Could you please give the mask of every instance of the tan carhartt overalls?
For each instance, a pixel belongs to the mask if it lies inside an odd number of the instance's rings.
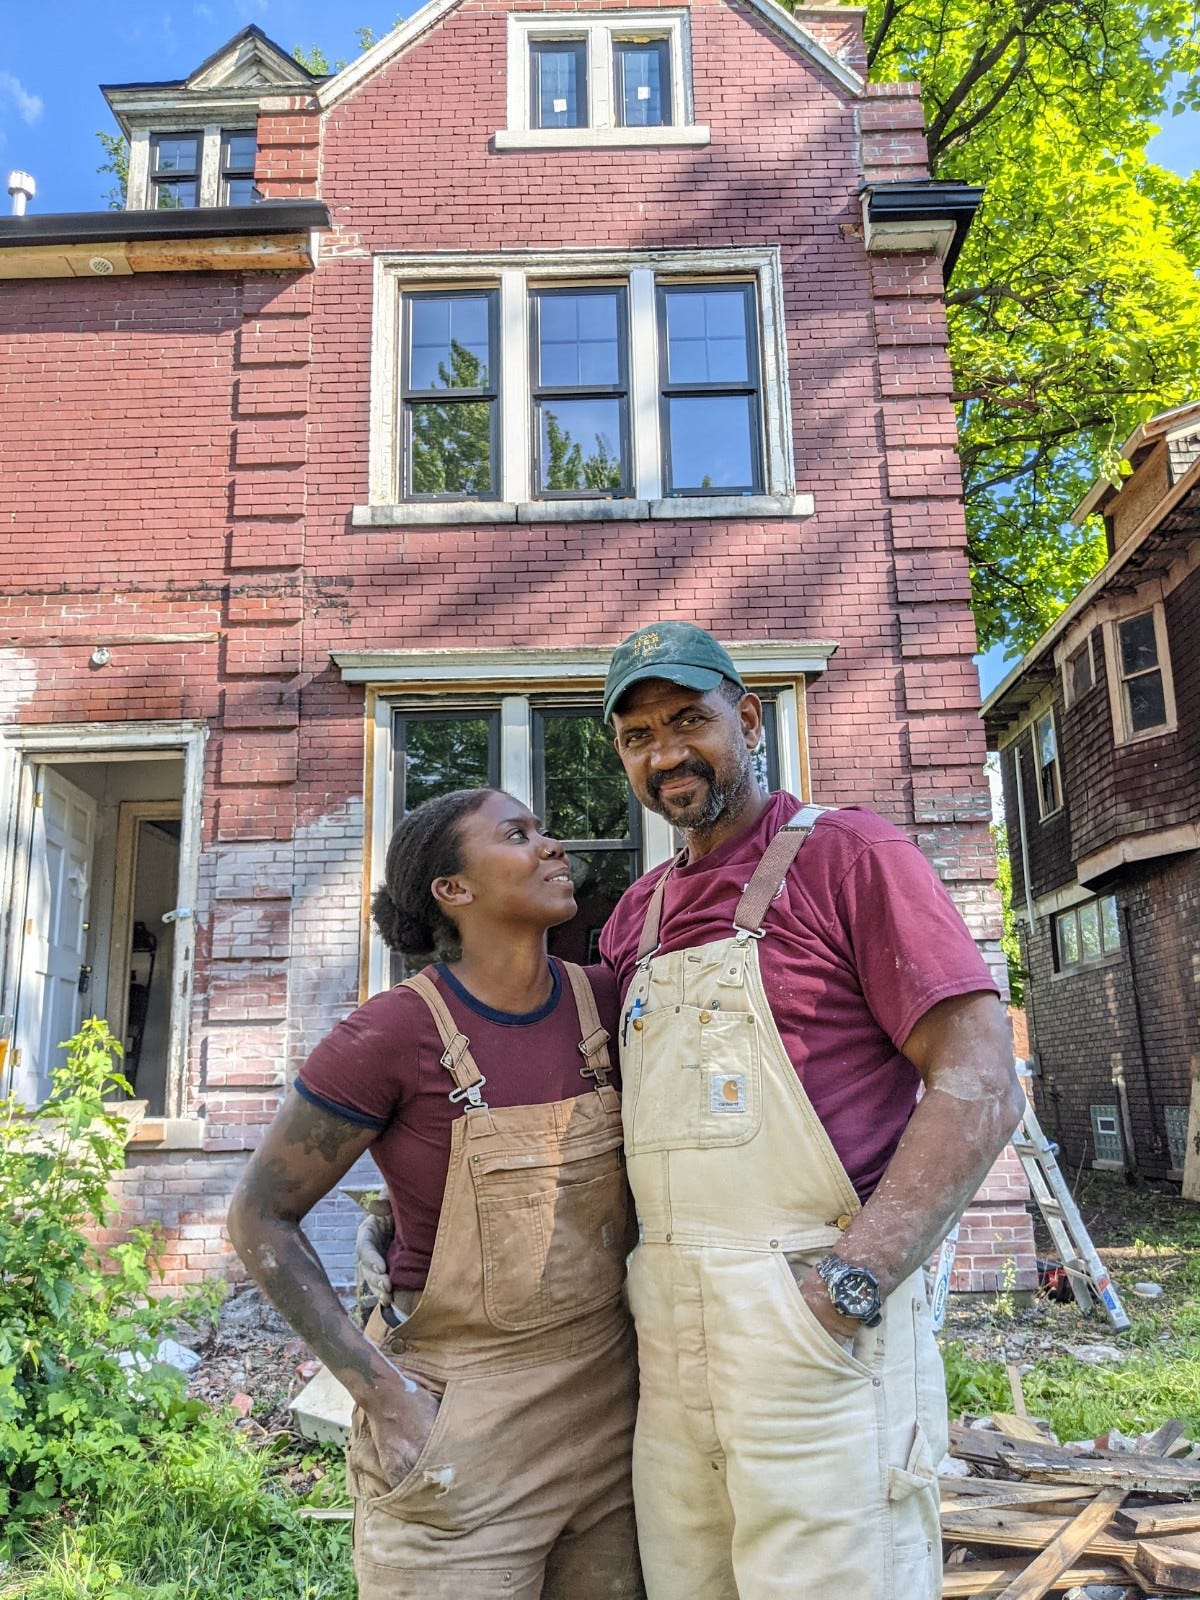
[[[826,1254],[860,1207],[852,1185],[785,1052],[764,993],[757,941],[772,938],[770,905],[821,808],[805,807],[771,843],[740,902],[728,939],[657,956],[665,874],[649,906],[626,1010],[621,1052],[627,1164],[642,1233],[630,1264],[629,1293],[638,1334],[641,1392],[634,1455],[635,1502],[649,1600],[925,1600],[941,1595],[941,1569],[936,1466],[947,1444],[943,1380],[920,1272],[889,1295],[881,1325],[858,1332],[852,1353],[821,1327],[802,1297],[788,1259],[811,1264]]]
[[[565,963],[580,1019],[584,1075],[595,1087],[560,1103],[488,1109],[482,1091],[485,1082],[435,987],[423,975],[407,980],[436,1018],[455,1101],[466,1101],[464,1115],[454,1123],[448,1176],[428,1279],[409,1316],[390,1327],[378,1310],[366,1330],[402,1369],[442,1396],[434,1427],[412,1470],[393,1488],[383,1475],[369,1429],[356,1412],[347,1454],[349,1486],[355,1501],[355,1568],[363,1600],[642,1600],[631,1499],[630,1450],[636,1403],[636,1357],[631,1323],[621,1295],[631,1216],[622,1154],[619,1097],[607,1080],[609,1055],[590,987],[580,970]]]

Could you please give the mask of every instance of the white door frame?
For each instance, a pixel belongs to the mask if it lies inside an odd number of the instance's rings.
[[[9,910],[0,923],[0,1013],[13,1013],[19,986],[23,929],[11,908],[25,904],[34,810],[35,768],[40,763],[136,761],[183,758],[182,810],[179,870],[177,935],[173,961],[165,1116],[176,1118],[186,1115],[185,1100],[201,832],[204,751],[209,729],[200,721],[8,726],[0,730],[0,896]]]

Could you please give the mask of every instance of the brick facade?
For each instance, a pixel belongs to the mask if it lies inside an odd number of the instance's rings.
[[[713,130],[707,146],[494,151],[491,135],[505,124],[507,0],[467,0],[328,111],[310,94],[262,101],[256,181],[270,199],[323,199],[334,218],[315,273],[184,273],[8,285],[0,350],[0,391],[21,400],[0,442],[0,471],[22,491],[6,531],[5,716],[20,727],[193,718],[208,729],[185,1117],[204,1117],[204,1153],[138,1156],[121,1185],[125,1218],[163,1220],[180,1276],[222,1259],[219,1221],[237,1169],[311,1045],[361,998],[364,913],[364,695],[331,664],[332,650],[605,647],[657,615],[694,619],[726,640],[836,639],[832,667],[806,689],[807,734],[815,799],[871,805],[909,831],[931,857],[998,975],[1002,970],[985,786],[941,270],[932,255],[867,255],[862,240],[861,184],[927,177],[918,88],[906,83],[851,92],[740,0],[695,0],[689,12],[697,120]],[[797,488],[816,500],[812,518],[359,527],[350,512],[367,498],[375,257],[380,252],[677,249],[768,244],[780,249]],[[848,67],[864,67],[858,14],[810,7],[796,14]],[[993,1286],[997,1235],[1018,1237],[993,1206],[962,1254],[965,1287]],[[335,1276],[347,1268],[346,1201],[320,1207],[311,1224]],[[112,646],[107,667],[88,661],[97,640]]]

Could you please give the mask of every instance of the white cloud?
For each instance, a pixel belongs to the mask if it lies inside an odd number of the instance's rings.
[[[235,10],[240,20],[244,22],[251,22],[266,14],[269,8],[269,0],[235,0]]]
[[[43,101],[38,95],[29,93],[14,75],[0,70],[0,100],[8,100],[13,104],[22,120],[28,125],[32,125],[38,121],[43,111]]]
[[[197,3],[194,8],[195,14],[202,20],[210,24],[215,22],[215,14],[209,5],[202,3]]]

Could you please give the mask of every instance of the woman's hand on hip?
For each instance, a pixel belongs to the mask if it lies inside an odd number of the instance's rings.
[[[374,1385],[369,1403],[363,1405],[362,1409],[384,1476],[394,1488],[412,1469],[430,1437],[441,1403],[439,1395],[395,1369],[395,1377]]]

